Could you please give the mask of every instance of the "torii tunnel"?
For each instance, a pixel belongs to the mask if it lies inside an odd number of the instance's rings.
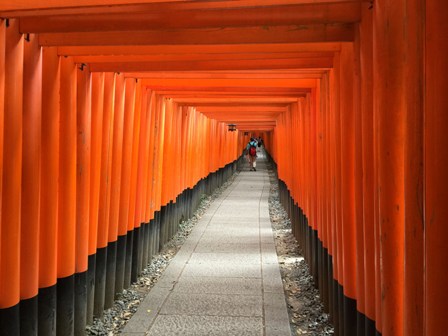
[[[0,335],[82,335],[87,324],[113,304],[114,296],[136,279],[150,256],[177,230],[170,219],[190,216],[203,194],[222,184],[235,170],[250,136],[261,136],[278,173],[282,201],[292,220],[293,232],[302,247],[337,335],[447,336],[448,306],[448,91],[448,2],[444,0],[79,0],[1,0],[0,13]],[[228,132],[228,124],[236,124],[236,132]]]

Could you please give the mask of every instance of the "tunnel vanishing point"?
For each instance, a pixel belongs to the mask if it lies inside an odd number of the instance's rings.
[[[0,9],[0,335],[83,335],[85,326],[112,305],[115,295],[131,285],[151,258],[175,232],[180,219],[189,217],[203,194],[209,193],[234,173],[250,136],[261,136],[278,174],[282,202],[292,221],[293,232],[302,247],[337,335],[448,336],[448,75],[448,2],[444,0],[223,0],[198,1],[178,0],[1,0]],[[237,126],[234,132],[228,130],[229,123]]]

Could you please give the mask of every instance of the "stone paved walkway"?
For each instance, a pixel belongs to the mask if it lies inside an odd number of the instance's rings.
[[[172,335],[193,336],[211,335],[228,336],[256,335],[261,336],[291,336],[290,327],[282,282],[280,274],[268,209],[269,179],[264,158],[260,157],[257,163],[257,172],[249,171],[247,165],[230,186],[211,205],[167,268],[162,276],[146,297],[123,331],[123,335],[139,335],[168,336]]]

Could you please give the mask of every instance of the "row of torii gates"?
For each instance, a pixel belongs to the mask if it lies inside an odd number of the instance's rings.
[[[192,1],[184,0],[69,0],[1,1],[0,7],[0,335],[82,335],[86,324],[113,304],[114,296],[135,280],[152,255],[171,237],[179,220],[190,216],[201,196],[224,182],[234,171],[249,137],[260,136],[279,173],[283,204],[293,220],[293,232],[303,247],[326,308],[330,312],[337,335],[438,336],[446,334],[447,310],[448,202],[448,2],[442,0],[235,0]],[[236,124],[237,132],[228,132],[228,124]]]

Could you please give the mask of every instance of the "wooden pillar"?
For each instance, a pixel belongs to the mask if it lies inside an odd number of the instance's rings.
[[[57,288],[57,334],[70,335],[74,335],[74,289],[75,255],[76,215],[76,143],[77,139],[76,132],[76,69],[72,59],[63,57],[61,61],[60,92],[60,150],[59,164],[58,195],[58,223],[57,232],[58,236],[57,243],[58,249],[57,262],[57,273],[58,277]]]
[[[340,64],[342,56],[340,53],[335,55],[335,70],[334,68],[335,85],[339,88],[333,92],[335,96],[334,121],[333,126],[335,130],[334,140],[335,142],[335,176],[334,180],[335,184],[335,213],[336,219],[337,261],[338,272],[337,285],[337,300],[338,322],[334,322],[338,331],[339,335],[343,335],[344,331],[343,286],[345,282],[344,266],[343,251],[344,247],[343,232],[343,222],[342,201],[343,197],[342,192],[342,159],[341,124],[341,106],[342,108],[341,101],[342,90],[341,83],[341,74],[342,70]]]
[[[424,290],[424,220],[423,216],[424,210],[423,197],[423,138],[424,116],[424,17],[424,0],[407,0],[405,12],[406,32],[406,68],[404,76],[406,99],[406,115],[404,135],[404,198],[405,204],[404,215],[405,219],[404,244],[404,269],[403,334],[407,336],[415,336],[424,335],[424,300],[423,296]]]
[[[360,26],[360,69],[361,99],[360,108],[362,136],[362,169],[363,173],[362,180],[363,185],[362,204],[363,249],[364,267],[364,286],[365,290],[364,299],[364,313],[366,317],[365,324],[365,334],[369,336],[375,334],[375,251],[374,228],[374,178],[373,119],[373,62],[372,49],[373,45],[372,24],[372,11],[369,7],[369,4],[364,4],[362,10],[362,20]]]
[[[115,77],[115,73],[106,73],[104,83],[104,95],[102,127],[101,162],[99,205],[98,212],[98,227],[96,260],[95,287],[94,314],[99,317],[102,316],[105,304],[106,286],[107,254],[108,233],[109,227],[110,200],[111,184],[110,184],[112,165],[113,133],[114,109]]]
[[[118,226],[117,253],[116,275],[115,282],[115,293],[122,292],[124,285],[126,261],[127,237],[130,195],[131,187],[132,151],[133,146],[134,128],[135,94],[135,84],[136,80],[132,78],[127,78],[125,82],[124,123],[123,128],[123,139],[122,160],[120,196],[119,203]]]
[[[365,285],[364,236],[363,213],[363,163],[362,159],[363,139],[362,129],[361,100],[361,66],[360,62],[361,44],[360,31],[357,29],[354,46],[353,63],[354,67],[353,71],[354,79],[353,91],[354,127],[354,195],[353,201],[354,213],[355,238],[356,254],[356,266],[355,270],[356,284],[356,301],[357,327],[356,334],[364,335],[366,327],[365,324],[365,300],[366,292]]]
[[[76,179],[76,251],[75,298],[75,326],[74,331],[75,335],[80,336],[85,332],[85,326],[87,323],[87,291],[88,269],[89,243],[89,222],[91,171],[91,105],[92,99],[91,90],[92,76],[88,68],[81,68],[78,64],[77,71],[77,144]]]
[[[90,197],[89,220],[89,230],[88,253],[89,254],[88,265],[87,294],[87,305],[86,320],[89,325],[93,322],[96,274],[96,254],[98,243],[98,227],[99,209],[100,191],[101,171],[102,135],[104,92],[104,73],[92,73],[92,92],[91,115],[91,150],[90,173]]]
[[[324,189],[325,193],[324,202],[325,241],[324,248],[326,248],[326,266],[325,291],[327,292],[326,309],[330,314],[332,313],[333,299],[332,295],[333,281],[333,272],[332,257],[334,253],[333,245],[332,208],[332,201],[331,196],[332,188],[331,175],[332,171],[331,152],[331,136],[330,123],[331,103],[330,99],[331,95],[330,88],[330,75],[328,73],[324,75],[323,81],[325,84],[325,95],[322,100],[325,100],[324,121],[323,129],[324,129],[324,179]]]
[[[6,51],[4,67],[0,72],[4,72],[4,110],[3,121],[4,125],[3,136],[3,161],[2,166],[3,172],[1,190],[1,219],[0,253],[1,257],[0,266],[0,327],[5,334],[18,334],[20,329],[19,309],[20,291],[20,228],[22,169],[22,143],[23,79],[23,37],[19,32],[19,21],[11,19],[6,29],[5,42],[5,49],[0,52]]]
[[[441,335],[446,333],[448,290],[447,292],[448,275],[446,268],[448,257],[448,246],[446,242],[448,235],[448,228],[447,224],[448,210],[446,203],[448,196],[448,156],[446,155],[448,146],[448,96],[446,92],[448,85],[448,37],[446,33],[448,29],[448,3],[440,0],[426,1],[425,72],[425,125],[424,132],[425,170],[424,174],[425,196],[425,296],[425,336]]]
[[[6,19],[0,19],[0,176],[3,176],[3,150],[4,128],[4,113],[5,91],[5,76],[6,68],[5,70],[6,52]],[[2,186],[2,178],[0,178],[0,191]],[[2,196],[0,192],[0,205],[1,203]],[[0,240],[1,238],[1,229],[0,231]],[[0,262],[1,264],[1,257]]]
[[[406,108],[404,90],[404,51],[406,39],[403,38],[404,0],[381,0],[375,2],[374,28],[374,96],[374,113],[377,120],[378,180],[379,225],[381,276],[381,301],[382,327],[381,331],[383,336],[401,336],[403,332],[403,292],[404,238],[404,128]]]
[[[332,244],[333,278],[332,297],[333,306],[330,311],[332,314],[332,319],[335,329],[335,334],[339,336],[339,315],[342,315],[342,308],[340,311],[338,306],[339,300],[338,292],[340,284],[342,284],[342,273],[340,270],[341,259],[340,252],[341,248],[338,237],[340,230],[340,212],[339,208],[340,196],[338,186],[340,183],[340,179],[338,175],[339,171],[337,165],[339,161],[337,157],[338,143],[337,130],[339,125],[335,122],[339,119],[339,69],[336,67],[330,71],[330,86],[331,90],[330,105],[330,145],[331,193],[331,210]],[[339,54],[335,54],[335,64],[339,64]]]
[[[59,111],[60,61],[55,47],[43,48],[42,91],[42,138],[41,146],[42,150],[41,161],[41,194],[40,212],[41,218],[39,248],[39,260],[46,260],[39,265],[38,334],[51,335],[56,335],[56,289],[57,265],[57,237],[58,209],[56,200],[58,199],[59,153],[59,137],[60,109]]]
[[[151,196],[150,179],[152,180],[152,172],[153,172],[151,164],[151,143],[154,134],[154,130],[152,126],[154,114],[154,109],[155,103],[153,97],[153,91],[150,96],[149,93],[146,100],[145,98],[145,105],[142,107],[146,113],[145,114],[147,129],[145,133],[144,140],[145,163],[144,168],[142,171],[143,175],[143,184],[142,188],[143,192],[141,204],[141,226],[142,246],[140,249],[142,271],[148,263],[148,256],[150,248],[150,237],[151,233],[149,224],[150,220],[150,205],[152,198]]]
[[[152,96],[148,105],[149,110],[150,114],[150,118],[148,121],[150,126],[150,130],[148,148],[148,160],[147,183],[146,187],[147,193],[147,200],[145,206],[145,216],[148,222],[153,219],[154,213],[154,197],[153,193],[154,185],[154,157],[155,153],[156,131],[155,125],[156,115],[157,111],[156,110],[157,103],[155,97],[156,96]]]
[[[139,152],[139,145],[141,116],[142,112],[141,109],[142,89],[140,83],[139,83],[136,90],[135,105],[135,121],[133,127],[132,150],[132,164],[130,174],[129,209],[127,221],[126,257],[125,264],[124,288],[128,288],[131,284],[132,262],[133,252],[134,248],[133,244],[134,236],[134,228],[137,191],[138,164]]]
[[[20,260],[21,274],[27,276],[21,276],[20,281],[21,302],[20,307],[20,330],[22,335],[37,335],[38,321],[38,315],[39,262],[40,189],[41,124],[42,112],[42,53],[36,35],[30,35],[30,41],[24,45],[24,80],[23,113],[23,148],[22,179],[21,230],[21,253]]]
[[[147,124],[147,117],[148,111],[147,107],[148,91],[147,89],[142,95],[142,99],[139,103],[141,106],[141,118],[139,136],[139,147],[138,160],[136,189],[135,208],[133,216],[133,225],[134,229],[133,238],[132,264],[131,275],[131,281],[136,281],[137,278],[141,271],[142,256],[143,258],[142,249],[143,237],[141,224],[144,216],[144,201],[146,197],[144,185],[146,185],[145,165],[147,164],[147,149],[146,142],[148,125]]]
[[[108,223],[107,244],[107,258],[106,277],[105,300],[105,309],[112,307],[114,302],[115,294],[116,261],[117,251],[118,224],[121,183],[122,154],[123,140],[124,99],[124,74],[115,74],[115,82],[113,102],[113,121],[111,161],[111,173],[109,182],[110,186],[110,194],[109,213],[107,219]]]
[[[341,72],[340,117],[340,141],[341,163],[340,167],[341,185],[341,210],[342,220],[341,224],[342,234],[342,239],[341,244],[342,248],[343,292],[344,335],[356,335],[356,296],[357,292],[356,283],[356,234],[355,211],[356,204],[355,195],[355,117],[354,96],[357,92],[353,89],[356,85],[354,78],[354,54],[353,45],[349,44],[342,47],[340,59]]]

